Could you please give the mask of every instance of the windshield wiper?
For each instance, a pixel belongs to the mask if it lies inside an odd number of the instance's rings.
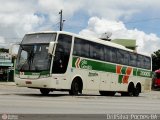
[[[30,64],[34,62],[33,61],[35,53],[34,53],[32,49],[31,51],[27,60],[28,60],[29,67],[29,71],[30,69],[32,64]]]

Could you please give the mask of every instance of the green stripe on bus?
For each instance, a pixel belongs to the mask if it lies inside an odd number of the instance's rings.
[[[73,57],[72,63],[72,67],[84,69],[95,70],[107,72],[116,73],[116,67],[117,65],[112,63],[100,62],[93,60],[89,60],[84,58],[78,57]],[[145,77],[149,77],[149,79],[152,75],[151,71],[147,70],[145,70],[138,68],[133,68],[133,70],[131,74],[129,75],[138,76]],[[121,72],[122,75],[125,75],[126,74],[127,66],[120,65],[123,66]],[[122,80],[121,76],[119,79],[121,78]]]
[[[80,63],[78,63],[78,58],[80,57],[73,57],[72,67],[86,69],[95,70],[109,72],[116,73],[116,65],[112,64],[108,64],[101,62],[94,61],[85,59],[81,59]]]

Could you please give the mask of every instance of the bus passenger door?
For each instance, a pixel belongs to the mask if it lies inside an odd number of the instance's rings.
[[[71,47],[72,37],[68,35],[60,34],[58,39],[58,43],[56,48],[55,55],[52,68],[52,73],[59,74],[64,74],[66,72],[68,65],[70,55]]]
[[[55,54],[52,67],[52,74],[59,74],[59,78],[58,76],[59,80],[58,78],[56,81],[57,88],[61,88],[66,89],[68,88],[68,83],[69,79],[67,80],[65,79],[69,78],[68,76],[64,75],[67,71],[67,67],[69,67],[68,65],[70,56],[71,46],[72,40],[72,36],[67,35],[63,34],[60,34],[58,38],[58,42],[56,47]]]

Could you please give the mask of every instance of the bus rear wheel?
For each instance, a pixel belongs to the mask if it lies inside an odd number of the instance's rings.
[[[133,97],[134,96],[138,97],[141,91],[141,87],[138,85],[137,85],[133,93]]]
[[[41,88],[40,90],[41,94],[45,96],[49,94],[50,90],[45,88]]]

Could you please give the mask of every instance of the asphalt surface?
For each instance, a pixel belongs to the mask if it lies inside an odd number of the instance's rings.
[[[6,114],[11,116],[7,116],[13,118],[19,117],[18,118],[18,120],[21,119],[38,119],[38,118],[42,119],[44,117],[48,119],[52,119],[54,118],[59,120],[64,119],[64,118],[69,120],[70,119],[93,119],[91,120],[98,119],[98,120],[105,119],[118,119],[120,116],[125,118],[124,113],[126,116],[130,115],[129,117],[133,114],[143,114],[152,115],[155,117],[154,115],[158,116],[160,112],[160,91],[152,91],[147,93],[143,93],[138,97],[123,97],[118,94],[112,97],[106,96],[100,96],[98,92],[99,91],[84,91],[82,96],[71,96],[66,92],[56,92],[56,91],[47,96],[42,96],[39,91],[40,90],[20,87],[16,87],[13,83],[6,83],[8,84],[2,83],[4,84],[0,84],[0,115],[1,113],[3,117]],[[160,119],[160,117],[157,117],[157,119]]]

